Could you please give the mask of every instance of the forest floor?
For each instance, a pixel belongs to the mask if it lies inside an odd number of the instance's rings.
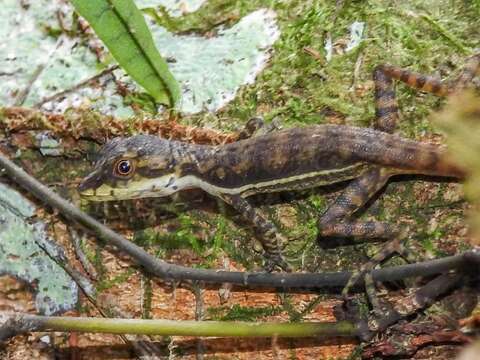
[[[172,32],[212,34],[219,23],[227,27],[258,8],[269,7],[276,12],[281,35],[275,45],[269,63],[253,84],[241,88],[235,99],[218,112],[179,117],[177,121],[183,125],[209,128],[227,133],[236,131],[252,117],[261,115],[267,123],[276,120],[283,128],[331,123],[355,126],[370,126],[374,115],[372,70],[377,64],[388,63],[451,80],[459,73],[467,58],[480,48],[480,1],[421,0],[405,1],[395,0],[347,1],[337,9],[335,1],[266,1],[256,0],[232,1],[210,0],[199,11],[179,18],[157,19]],[[329,294],[293,293],[226,287],[219,288],[166,283],[141,273],[127,258],[90,238],[84,243],[84,250],[97,272],[96,286],[100,306],[116,307],[130,317],[262,321],[334,321],[333,307],[340,303],[339,296]],[[106,221],[140,245],[162,259],[184,265],[231,270],[260,270],[262,262],[261,252],[250,231],[236,221],[234,215],[211,200],[213,212],[195,208],[185,211],[175,208],[157,224],[144,229],[131,213],[103,214]],[[405,177],[394,178],[360,215],[363,219],[377,219],[409,228],[411,232],[407,246],[421,259],[430,259],[454,254],[469,248],[465,212],[469,207],[463,197],[461,184],[440,179]],[[360,244],[324,250],[316,243],[316,222],[318,217],[343,189],[341,185],[331,187],[272,196],[258,196],[253,200],[289,240],[285,253],[296,271],[335,271],[356,269],[381,248],[379,243]],[[362,349],[357,342],[342,340],[264,340],[196,339],[173,337],[156,339],[159,351],[170,358],[227,358],[352,359],[361,357]],[[417,140],[439,144],[445,142],[432,120],[445,101],[432,95],[420,93],[398,83],[396,87],[400,112],[399,135]],[[29,171],[64,194],[75,194],[75,185],[92,167],[86,159],[43,158],[35,150],[25,150],[20,159]],[[118,335],[56,334],[53,339],[58,357],[79,354],[80,358],[101,359],[129,358],[132,350]],[[54,350],[40,341],[42,334],[15,338],[4,351],[5,358],[18,359],[28,356],[50,357]],[[5,297],[15,299],[19,308],[33,310],[31,294],[13,279],[4,277],[0,288]],[[68,237],[68,227],[49,211],[40,211],[39,215],[50,222],[50,231],[65,247],[70,258],[76,262]],[[449,345],[422,348],[415,358],[450,358],[458,349]],[[360,45],[348,51],[349,29],[354,22],[363,22],[365,27]],[[97,307],[83,299],[75,314],[90,316],[99,315]],[[427,316],[439,316],[448,311],[440,304],[432,308]],[[332,39],[333,57],[327,62],[325,44],[327,37]],[[392,299],[404,296],[408,290],[397,288],[388,294]],[[167,115],[150,114],[160,121],[167,119]],[[402,259],[394,258],[388,264],[403,263]],[[387,296],[387,290],[381,289],[381,296]]]

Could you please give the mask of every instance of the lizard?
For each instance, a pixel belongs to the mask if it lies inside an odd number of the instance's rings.
[[[78,188],[82,198],[94,201],[100,201],[169,196],[184,189],[199,188],[235,208],[244,219],[251,224],[265,251],[269,270],[276,266],[288,271],[292,270],[282,254],[282,246],[286,241],[272,222],[268,221],[248,200],[253,194],[304,189],[351,180],[342,193],[318,220],[318,237],[349,237],[365,239],[386,239],[398,237],[399,229],[387,222],[354,220],[351,216],[375,194],[382,189],[390,177],[399,174],[417,174],[463,178],[465,173],[445,156],[445,147],[403,138],[393,134],[398,120],[398,108],[394,88],[394,80],[398,80],[413,88],[440,96],[446,96],[467,85],[480,71],[480,53],[469,58],[466,66],[456,80],[449,83],[393,65],[379,65],[373,70],[375,107],[375,119],[373,128],[326,124],[287,129],[250,137],[228,144],[213,146],[192,144],[164,139],[151,135],[137,135],[126,138],[115,138],[106,143],[101,150],[93,170],[81,183]]]

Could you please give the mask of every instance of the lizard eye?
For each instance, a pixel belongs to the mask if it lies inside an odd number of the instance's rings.
[[[121,159],[116,162],[116,163],[114,167],[114,171],[115,175],[121,176],[124,177],[129,175],[133,173],[134,169],[134,165],[132,161],[127,159]]]

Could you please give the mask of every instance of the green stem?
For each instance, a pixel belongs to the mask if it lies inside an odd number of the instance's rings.
[[[225,322],[217,321],[184,321],[162,320],[125,319],[86,318],[78,317],[53,317],[30,315],[24,314],[21,320],[28,323],[40,323],[41,327],[36,327],[36,331],[72,331],[97,333],[132,334],[175,336],[233,337],[270,337],[274,336],[285,337],[310,337],[314,336],[331,337],[358,337],[359,331],[355,324],[347,321],[335,322],[282,323]]]

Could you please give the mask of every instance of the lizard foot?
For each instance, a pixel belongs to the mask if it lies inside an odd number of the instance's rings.
[[[404,252],[403,242],[404,236],[399,236],[390,241],[385,244],[379,253],[375,255],[372,259],[363,265],[356,271],[352,274],[342,292],[342,298],[347,299],[350,292],[360,279],[366,278],[368,283],[370,281],[373,287],[373,279],[371,279],[371,272],[375,266],[379,264],[383,261],[391,256],[396,253],[401,254]]]

